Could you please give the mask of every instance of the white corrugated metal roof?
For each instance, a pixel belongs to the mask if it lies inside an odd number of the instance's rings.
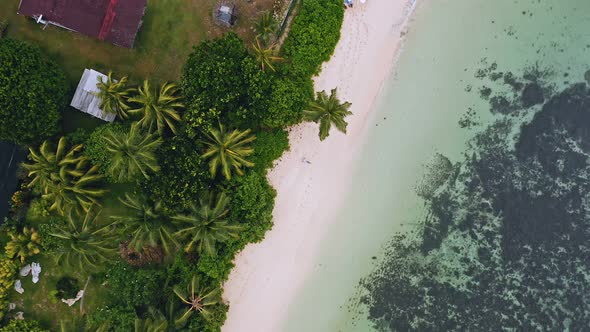
[[[99,76],[103,78],[103,82],[107,80],[107,76],[91,69],[85,69],[76,91],[70,105],[71,106],[81,111],[92,115],[105,121],[112,122],[116,118],[116,114],[108,113],[103,112],[99,107],[100,99],[92,93],[98,91],[97,85]]]

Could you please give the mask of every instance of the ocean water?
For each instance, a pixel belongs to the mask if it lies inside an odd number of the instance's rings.
[[[355,171],[353,186],[333,228],[326,237],[314,270],[290,308],[289,318],[283,331],[373,331],[372,324],[367,320],[366,309],[358,302],[364,291],[358,286],[360,280],[370,274],[384,257],[384,247],[396,232],[409,230],[426,214],[425,203],[416,195],[416,187],[426,173],[426,167],[435,154],[440,153],[454,162],[461,161],[468,141],[494,119],[484,87],[492,88],[492,95],[504,92],[508,88],[482,77],[490,69],[519,75],[536,66],[550,69],[549,78],[555,89],[584,79],[584,73],[590,66],[590,0],[420,0],[409,27],[404,47],[395,70],[388,81],[367,129],[367,139]]]

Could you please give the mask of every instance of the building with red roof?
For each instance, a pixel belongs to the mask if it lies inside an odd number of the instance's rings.
[[[109,42],[123,47],[132,48],[138,31],[141,25],[147,4],[147,0],[21,0],[18,13],[36,19],[38,23],[55,25]]]

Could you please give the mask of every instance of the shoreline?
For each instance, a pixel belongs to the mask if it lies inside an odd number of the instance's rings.
[[[333,130],[324,142],[319,141],[317,123],[303,123],[291,128],[289,135],[291,149],[285,153],[268,175],[270,183],[277,191],[273,216],[274,225],[261,243],[249,245],[236,256],[234,268],[224,286],[224,298],[230,305],[227,319],[222,330],[226,332],[241,331],[279,331],[288,317],[289,309],[298,292],[314,269],[314,264],[323,240],[336,221],[335,216],[351,188],[351,178],[356,166],[356,162],[369,134],[368,124],[382,92],[383,84],[392,74],[403,42],[405,30],[416,4],[415,0],[393,0],[388,3],[379,3],[375,0],[369,0],[365,5],[359,4],[346,11],[340,40],[330,61],[323,65],[321,74],[315,78],[315,91],[330,90],[337,87],[340,100],[352,103],[347,136]]]

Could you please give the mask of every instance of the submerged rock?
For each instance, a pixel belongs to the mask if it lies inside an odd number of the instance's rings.
[[[521,100],[523,107],[527,108],[536,105],[544,103],[544,97],[542,87],[537,83],[530,83],[525,86],[522,92],[521,96]]]

